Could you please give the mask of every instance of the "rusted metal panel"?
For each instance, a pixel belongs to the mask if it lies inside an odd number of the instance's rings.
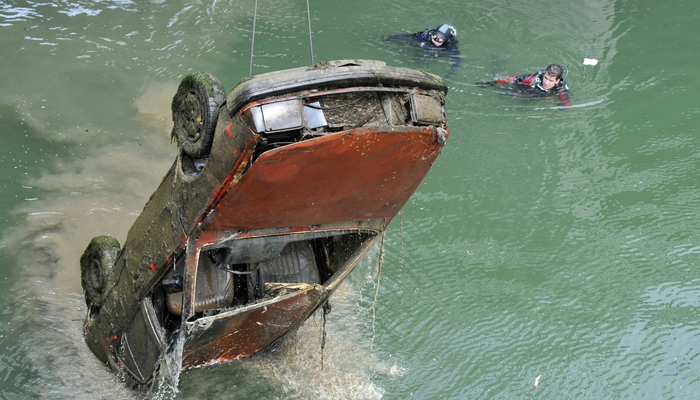
[[[262,350],[300,324],[306,319],[310,312],[316,309],[321,304],[323,291],[316,287],[312,290],[299,292],[264,307],[254,307],[228,314],[222,314],[216,317],[202,318],[190,325],[184,346],[182,366],[185,369],[213,362],[230,360],[248,356]]]
[[[400,129],[360,128],[300,142],[264,153],[216,208],[216,218],[204,231],[252,229],[293,226],[318,225],[345,221],[385,217],[392,218],[401,208],[419,184],[440,152],[442,147],[435,139],[435,130],[430,128],[404,128]]]

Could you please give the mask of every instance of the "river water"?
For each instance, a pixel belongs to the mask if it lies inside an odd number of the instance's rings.
[[[188,371],[147,397],[167,399],[436,399],[671,399],[700,397],[700,190],[697,175],[700,159],[700,73],[700,3],[641,0],[555,0],[536,4],[525,0],[366,1],[310,1],[314,61],[349,58],[380,59],[391,65],[423,69],[444,76],[448,84],[447,110],[451,134],[442,155],[386,233],[384,262],[379,277],[377,248],[331,301],[325,349],[321,350],[322,318],[313,316],[292,340],[265,356]],[[136,398],[87,349],[81,333],[85,311],[77,260],[93,235],[109,234],[121,240],[174,159],[175,147],[170,142],[170,101],[182,76],[202,69],[218,76],[228,91],[249,72],[254,1],[0,0],[0,130],[2,134],[0,192],[0,399],[93,399]],[[305,1],[298,0],[259,1],[253,74],[310,64]],[[561,110],[554,99],[527,99],[473,86],[474,82],[533,72],[553,62],[567,65],[573,107]],[[461,57],[459,67],[397,43],[379,40],[387,34],[416,31],[445,22],[457,28]],[[599,60],[596,66],[584,65],[584,57]]]

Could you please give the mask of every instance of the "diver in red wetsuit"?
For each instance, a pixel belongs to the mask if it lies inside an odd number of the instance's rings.
[[[562,65],[552,64],[547,67],[533,74],[517,76],[513,76],[496,80],[492,82],[476,84],[480,86],[491,86],[495,84],[515,84],[527,86],[533,90],[545,94],[556,94],[563,105],[569,105],[571,102],[569,96],[569,91],[565,81],[566,76],[562,77],[563,69]]]

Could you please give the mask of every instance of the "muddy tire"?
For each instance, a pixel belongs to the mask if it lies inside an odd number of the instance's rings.
[[[225,92],[222,84],[214,75],[203,72],[186,75],[180,84],[171,104],[172,116],[174,123],[171,138],[175,140],[183,152],[193,158],[203,158],[209,155],[213,140],[219,110],[225,99]]]
[[[120,248],[119,242],[114,238],[110,236],[99,236],[92,239],[80,259],[81,275],[81,282],[86,302],[88,308],[100,307],[102,305],[107,276],[109,272],[115,264]]]

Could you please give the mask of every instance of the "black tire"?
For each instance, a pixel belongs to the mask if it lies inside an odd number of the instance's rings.
[[[225,99],[225,92],[222,84],[214,75],[204,72],[199,72],[185,76],[180,84],[171,104],[172,116],[174,123],[171,138],[175,139],[183,152],[193,158],[203,158],[209,155],[213,140],[219,110]]]
[[[120,248],[119,242],[114,238],[110,236],[99,236],[92,239],[80,259],[81,275],[81,282],[88,308],[101,307],[103,300],[107,274],[115,264]]]

